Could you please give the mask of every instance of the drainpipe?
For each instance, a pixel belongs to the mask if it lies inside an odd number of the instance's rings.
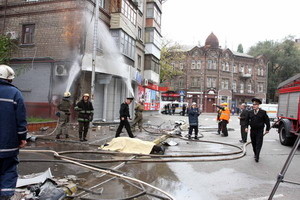
[[[92,70],[91,87],[91,101],[94,102],[95,84],[95,76],[96,58],[97,52],[98,34],[98,27],[99,9],[99,0],[95,0],[95,8],[94,27],[93,44],[92,64]]]

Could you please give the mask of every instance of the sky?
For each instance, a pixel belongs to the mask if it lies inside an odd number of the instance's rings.
[[[251,45],[252,47],[260,41],[272,40],[281,42],[287,36],[291,35],[300,38],[300,0],[168,0],[162,4],[162,34],[164,39],[171,40],[182,45],[191,45],[195,46],[200,43],[203,46],[208,35],[212,32],[216,35],[222,48],[226,47],[236,52],[238,44],[242,44],[244,49],[245,54]]]

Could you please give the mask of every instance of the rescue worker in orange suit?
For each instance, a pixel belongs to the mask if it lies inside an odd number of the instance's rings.
[[[218,126],[218,133],[219,135],[222,130],[222,132],[221,136],[223,137],[227,137],[228,135],[227,124],[229,123],[230,115],[230,111],[227,106],[229,105],[226,103],[222,103],[220,106],[215,104],[212,105],[216,105],[219,110],[218,111],[218,115],[217,120],[219,121]]]
[[[250,126],[250,136],[253,149],[254,153],[254,157],[256,162],[259,162],[259,157],[260,153],[263,143],[263,134],[265,125],[266,125],[266,129],[265,133],[268,133],[270,129],[270,121],[266,111],[263,110],[258,107],[262,103],[260,99],[254,98],[252,100],[253,104],[253,108],[249,113],[246,122],[246,127],[245,131],[247,132],[248,131],[248,126]]]

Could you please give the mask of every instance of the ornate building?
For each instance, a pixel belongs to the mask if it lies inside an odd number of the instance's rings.
[[[231,108],[237,107],[240,103],[251,102],[251,98],[256,97],[261,99],[264,103],[266,99],[267,79],[267,60],[262,56],[255,57],[242,53],[235,52],[229,49],[224,49],[220,48],[218,39],[212,32],[207,38],[204,46],[200,47],[196,46],[190,50],[185,52],[186,56],[185,61],[175,62],[171,63],[175,68],[183,71],[184,73],[170,81],[171,87],[175,90],[177,94],[181,96],[180,100],[186,101],[190,103],[197,102],[204,112],[214,112],[215,110],[214,103],[219,104],[222,102],[227,102]]]

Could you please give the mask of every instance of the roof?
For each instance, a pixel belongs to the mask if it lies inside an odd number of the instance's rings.
[[[299,79],[300,81],[300,73],[299,73],[294,76],[282,82],[278,85],[277,89],[281,88],[286,85],[292,83],[294,81],[298,80]]]
[[[255,58],[252,56],[244,53],[236,52],[231,50],[234,55],[237,56],[251,58]]]
[[[207,37],[207,38],[205,42],[205,46],[208,46],[212,48],[219,48],[219,42],[217,37],[212,33]]]

